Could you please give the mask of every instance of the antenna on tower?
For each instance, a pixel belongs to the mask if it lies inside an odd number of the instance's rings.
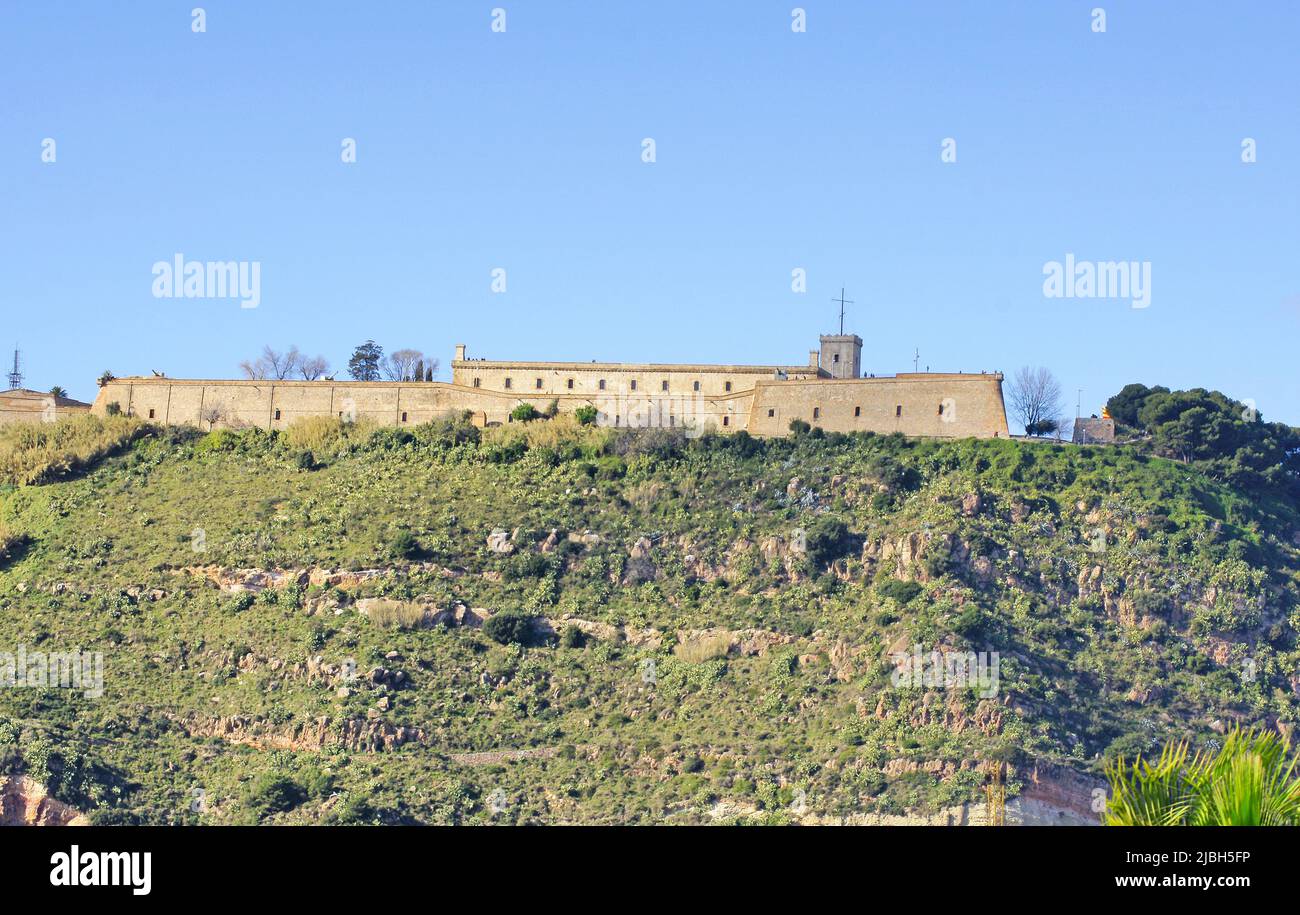
[[[836,299],[832,298],[831,302],[838,302],[840,305],[840,336],[844,336],[844,327],[845,305],[850,304],[854,304],[853,300],[847,300],[845,297],[845,291],[842,286],[840,298]]]
[[[919,347],[914,349],[914,373],[919,371]]]
[[[23,376],[21,372],[21,361],[20,350],[16,347],[14,351],[13,364],[12,370],[8,375],[9,390],[14,390],[21,387],[23,380]]]

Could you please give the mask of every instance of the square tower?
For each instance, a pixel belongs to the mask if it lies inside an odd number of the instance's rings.
[[[820,366],[832,378],[858,378],[861,374],[861,351],[863,342],[861,338],[853,333],[848,335],[820,335]]]

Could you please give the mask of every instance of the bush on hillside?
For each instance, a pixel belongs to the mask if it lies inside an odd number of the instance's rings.
[[[518,405],[511,411],[510,416],[511,420],[515,422],[530,422],[541,418],[542,414],[530,403],[523,403]]]
[[[272,773],[263,773],[254,780],[246,796],[246,804],[260,819],[272,813],[286,812],[295,808],[308,798],[306,790],[289,777]]]
[[[920,594],[923,589],[919,583],[912,581],[906,581],[892,578],[876,586],[876,591],[880,596],[894,601],[901,606],[908,604]]]
[[[414,560],[422,557],[424,552],[417,538],[409,529],[401,529],[394,533],[389,540],[388,549],[390,556],[397,559]]]
[[[483,623],[483,633],[500,644],[515,644],[528,645],[532,640],[534,635],[535,617],[518,610],[504,610],[490,617]]]

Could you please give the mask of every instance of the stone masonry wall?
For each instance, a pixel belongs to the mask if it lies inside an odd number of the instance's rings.
[[[830,431],[866,430],[943,437],[1006,437],[1008,433],[999,375],[902,375],[891,378],[831,380],[806,377],[774,381],[769,373],[743,373],[735,367],[632,367],[617,375],[607,366],[563,366],[540,390],[535,387],[538,365],[480,365],[480,386],[437,382],[426,383],[226,380],[192,380],[141,377],[116,379],[101,388],[92,411],[102,416],[113,401],[131,415],[171,424],[282,429],[305,415],[365,418],[383,425],[413,425],[468,410],[477,424],[506,423],[513,407],[526,402],[543,411],[554,399],[563,413],[593,404],[603,426],[710,426],[722,432],[745,430],[760,436],[786,435],[791,419],[801,419]],[[489,388],[488,369],[496,373],[493,381],[512,377],[511,391]],[[515,376],[532,389],[514,390]],[[571,371],[576,383],[572,394],[566,382]],[[598,390],[599,377],[606,377],[606,391]],[[669,392],[663,392],[661,380],[669,380]],[[631,389],[632,372],[638,385]]]
[[[58,397],[44,393],[19,389],[15,390],[0,391],[0,425],[13,423],[52,422],[70,415],[89,412],[91,406],[68,398]]]

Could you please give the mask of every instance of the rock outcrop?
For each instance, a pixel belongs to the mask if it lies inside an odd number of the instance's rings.
[[[69,805],[50,797],[44,785],[26,776],[0,776],[0,826],[80,826],[89,825],[89,820],[83,813]]]

